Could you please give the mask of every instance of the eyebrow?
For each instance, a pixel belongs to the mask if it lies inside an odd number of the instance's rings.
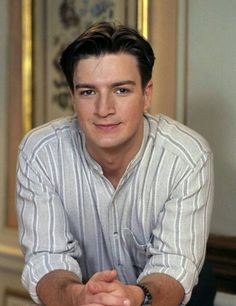
[[[75,85],[75,89],[84,88],[93,88],[94,90],[95,86],[94,85],[86,83],[79,83]]]
[[[116,87],[124,85],[130,85],[135,86],[136,84],[136,82],[131,80],[124,80],[122,81],[118,81],[111,84],[111,87]],[[75,89],[85,88],[89,88],[94,89],[97,87],[95,85],[87,83],[79,83],[75,85]]]
[[[112,87],[115,87],[125,85],[131,85],[135,86],[136,84],[136,82],[131,80],[126,80],[122,81],[117,81],[119,82],[112,83]]]

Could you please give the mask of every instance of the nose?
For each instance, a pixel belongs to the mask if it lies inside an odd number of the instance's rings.
[[[115,104],[114,97],[112,97],[112,94],[108,93],[100,93],[97,98],[96,100],[95,111],[96,115],[100,116],[101,117],[106,117],[110,115],[115,113]]]

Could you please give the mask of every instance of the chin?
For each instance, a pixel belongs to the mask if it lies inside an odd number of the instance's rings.
[[[105,142],[101,142],[96,144],[98,148],[99,148],[103,150],[111,150],[118,149],[121,145],[122,147],[122,144],[116,141],[117,142],[111,141],[103,141]]]

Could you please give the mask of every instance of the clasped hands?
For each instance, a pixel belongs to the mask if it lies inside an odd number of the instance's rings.
[[[142,300],[142,294],[141,290],[137,286],[131,285],[127,285],[117,280],[117,273],[114,269],[110,271],[106,271],[100,272],[95,273],[85,285],[73,284],[73,305],[84,306],[134,306],[140,305]]]

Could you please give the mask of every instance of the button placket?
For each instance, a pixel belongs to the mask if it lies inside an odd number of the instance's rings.
[[[110,243],[111,241],[112,249],[111,247],[112,253],[113,263],[115,267],[119,267],[121,266],[120,251],[120,232],[118,220],[117,215],[116,205],[114,200],[114,198],[110,207],[110,212],[109,216],[110,216],[109,220],[109,224],[111,236]]]

